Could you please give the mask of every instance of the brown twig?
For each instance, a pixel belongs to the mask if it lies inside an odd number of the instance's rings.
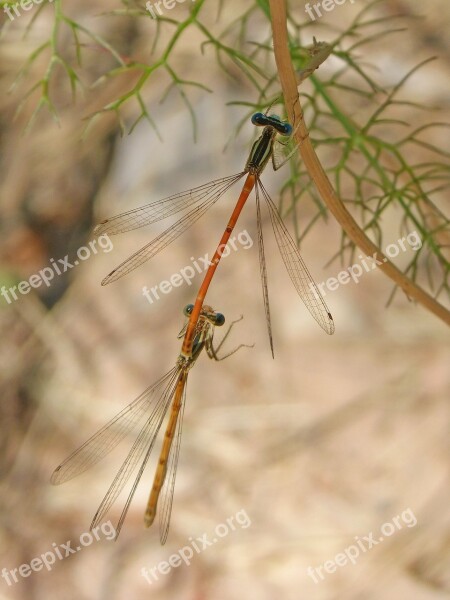
[[[399,286],[406,293],[408,297],[417,301],[450,326],[450,312],[400,271],[380,250],[366,235],[353,218],[335,192],[322,166],[309,138],[309,133],[305,124],[297,87],[295,74],[288,47],[286,0],[269,0],[270,5],[273,35],[274,52],[288,116],[291,122],[299,125],[296,129],[295,135],[301,157],[324,202],[353,243],[368,255],[372,256],[377,259],[379,268]]]

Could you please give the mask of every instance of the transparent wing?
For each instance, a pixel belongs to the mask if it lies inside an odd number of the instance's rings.
[[[144,226],[158,221],[177,213],[209,198],[219,198],[244,174],[240,173],[212,181],[195,188],[182,192],[114,216],[103,221],[94,228],[94,234],[99,235],[105,234],[113,235],[140,228]]]
[[[188,229],[224,194],[231,184],[230,182],[225,189],[221,188],[215,195],[211,195],[204,201],[182,217],[170,227],[149,243],[135,253],[123,262],[106,277],[102,281],[102,285],[106,285],[120,278],[138,267],[160,252]],[[239,174],[239,176],[235,176],[233,182],[241,178],[244,174]]]
[[[272,161],[273,169],[276,171],[281,168],[284,164],[288,162],[292,156],[297,152],[297,145],[293,141],[292,135],[289,141],[281,142],[278,138],[274,141],[272,149]]]
[[[168,466],[166,475],[161,494],[159,522],[160,541],[163,546],[166,542],[169,530],[175,484],[181,441],[183,418],[186,398],[187,376],[184,388],[182,402],[178,418],[173,442],[168,457]]]
[[[258,186],[256,186],[256,200],[257,222],[258,247],[259,253],[260,272],[266,321],[272,355],[274,358],[274,353],[272,333],[269,300],[267,280],[267,271],[265,257],[262,226],[261,213],[259,190]]]
[[[104,286],[118,280],[146,262],[156,255],[181,235],[197,221],[212,205],[217,200],[209,200],[193,209],[149,243],[129,257],[124,261],[104,278],[101,283]]]
[[[155,405],[147,420],[142,428],[131,449],[114,479],[94,516],[90,528],[92,529],[101,523],[135,470],[140,461],[141,465],[135,478],[116,527],[116,539],[119,534],[135,492],[149,458],[165,415],[171,403],[181,371],[181,367],[176,367],[171,372],[171,377]]]
[[[333,319],[329,310],[318,288],[310,274],[304,262],[294,241],[285,226],[275,206],[268,193],[261,182],[258,177],[258,184],[267,203],[274,233],[280,252],[287,270],[294,285],[299,295],[313,317],[327,334],[333,334],[335,328]]]
[[[150,410],[155,399],[155,395],[164,384],[169,382],[178,368],[174,368],[166,374],[154,384],[148,388],[144,392],[76,450],[56,468],[51,477],[51,483],[55,485],[61,484],[79,475],[97,463],[117,446],[136,426],[145,414]]]

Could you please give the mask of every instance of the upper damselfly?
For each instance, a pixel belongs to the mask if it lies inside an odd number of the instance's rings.
[[[289,138],[292,134],[292,126],[275,115],[255,113],[251,120],[254,125],[263,128],[262,134],[254,143],[243,171],[234,175],[215,180],[200,186],[126,212],[105,220],[95,228],[95,233],[112,235],[136,229],[170,216],[180,211],[190,209],[186,214],[157,237],[118,266],[102,282],[102,286],[115,281],[149,260],[194,224],[235,183],[246,176],[241,193],[216,250],[199,291],[189,323],[184,354],[189,355],[195,328],[206,294],[227,242],[251,191],[255,188],[257,225],[261,277],[266,319],[271,349],[273,355],[273,345],[267,282],[267,273],[264,249],[260,198],[264,198],[267,205],[274,234],[284,263],[295,288],[311,314],[326,333],[331,334],[335,331],[333,318],[318,288],[308,270],[293,239],[289,233],[275,205],[259,177],[270,159],[274,170],[278,169],[289,159],[293,152],[286,157],[286,142],[281,141],[278,137]]]

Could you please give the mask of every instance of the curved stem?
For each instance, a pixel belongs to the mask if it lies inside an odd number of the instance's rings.
[[[289,51],[288,44],[286,0],[269,0],[273,34],[274,51],[280,82],[283,92],[286,108],[290,121],[299,125],[296,129],[295,135],[301,157],[308,172],[323,200],[342,228],[355,245],[368,255],[373,256],[379,261],[379,268],[402,289],[411,298],[417,301],[443,321],[450,326],[450,312],[400,271],[380,250],[367,236],[351,215],[335,192],[322,166],[309,138],[309,133],[306,127],[298,94],[296,78]]]

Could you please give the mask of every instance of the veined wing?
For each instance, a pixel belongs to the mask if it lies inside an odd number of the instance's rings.
[[[146,225],[156,222],[179,212],[203,201],[213,198],[218,199],[237,181],[243,176],[243,172],[219,179],[210,182],[197,187],[165,198],[114,216],[103,221],[94,228],[94,234],[99,235],[105,234],[113,235],[140,228]]]
[[[316,284],[310,274],[294,241],[290,235],[268,193],[259,179],[258,184],[267,202],[268,207],[273,229],[278,246],[287,270],[294,285],[299,295],[313,317],[327,334],[333,334],[335,329],[334,322],[330,312]]]
[[[97,463],[118,445],[135,427],[145,414],[152,410],[155,400],[155,395],[163,385],[172,380],[177,370],[176,366],[154,384],[148,388],[137,398],[119,413],[75,451],[56,468],[51,477],[51,483],[55,485],[61,484],[79,475]]]
[[[101,282],[103,286],[115,281],[132,271],[160,252],[195,223],[225,192],[231,184],[230,183],[226,189],[222,189],[214,195],[211,195],[205,200],[181,218],[153,240],[147,244],[128,258],[117,267],[107,276]],[[239,178],[244,175],[240,173]]]
[[[259,190],[258,185],[256,185],[256,200],[257,222],[258,245],[260,270],[264,305],[267,326],[272,357],[274,357],[274,352],[272,332],[269,300],[267,280],[267,272],[264,248],[261,212]]]
[[[133,497],[153,448],[158,433],[171,402],[176,389],[178,380],[181,375],[181,367],[177,366],[170,372],[171,376],[166,386],[158,397],[155,406],[141,430],[131,449],[114,479],[95,514],[90,527],[92,529],[101,523],[103,519],[110,509],[132,475],[138,464],[142,459],[141,465],[136,476],[119,519],[116,529],[116,540],[119,534]]]
[[[280,140],[276,139],[275,140],[272,147],[272,165],[274,170],[276,171],[289,161],[292,156],[297,152],[297,145],[290,141],[281,142]],[[290,140],[293,140],[292,135]]]

